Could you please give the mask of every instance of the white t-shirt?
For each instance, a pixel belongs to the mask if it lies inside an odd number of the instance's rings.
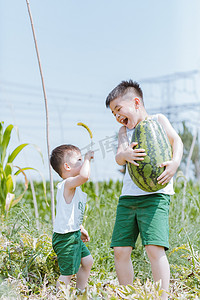
[[[156,193],[162,193],[170,195],[172,195],[174,194],[173,183],[173,177],[167,185],[166,187],[155,192],[148,192],[144,191],[137,186],[133,181],[130,176],[128,170],[127,166],[126,169],[125,175],[123,179],[123,184],[121,196],[128,195],[136,196],[143,195],[151,194]],[[131,142],[131,140],[134,129],[129,130],[131,129],[126,128],[129,145]],[[155,115],[151,117],[156,120],[158,119],[157,115]]]
[[[87,194],[82,191],[80,187],[75,188],[75,193],[73,198],[71,202],[67,204],[64,197],[64,188],[65,180],[61,181],[63,182],[58,183],[57,188],[57,194],[56,198],[57,202],[56,209],[56,216],[53,230],[54,232],[63,234],[65,233],[77,231],[80,229],[80,225],[82,224],[85,207],[87,200]]]

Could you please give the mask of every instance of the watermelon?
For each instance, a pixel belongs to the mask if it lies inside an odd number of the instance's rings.
[[[147,192],[154,192],[164,188],[167,184],[162,185],[158,183],[157,179],[161,174],[164,170],[164,167],[162,168],[159,167],[162,162],[168,161],[172,159],[172,150],[166,133],[159,122],[153,119],[149,118],[144,120],[137,124],[135,128],[133,133],[131,142],[136,142],[139,144],[134,148],[141,148],[145,149],[146,156],[145,156],[143,161],[136,161],[140,166],[136,166],[133,164],[128,162],[127,164],[129,173],[131,178],[136,185],[141,189]]]

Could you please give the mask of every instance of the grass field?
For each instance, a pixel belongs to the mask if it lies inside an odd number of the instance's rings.
[[[159,284],[155,285],[152,280],[150,264],[139,238],[136,247],[132,254],[132,259],[135,275],[133,286],[119,287],[116,277],[113,251],[110,247],[110,242],[115,219],[116,208],[122,185],[121,182],[99,182],[99,197],[95,192],[95,185],[91,182],[86,183],[82,188],[88,195],[88,202],[85,213],[84,224],[89,233],[91,240],[87,245],[94,259],[94,263],[86,293],[82,295],[76,295],[74,278],[71,285],[67,290],[63,286],[60,294],[56,294],[55,284],[59,275],[59,271],[55,254],[52,249],[51,242],[52,228],[50,206],[48,207],[44,199],[42,183],[35,183],[35,186],[40,218],[40,230],[36,229],[32,197],[30,187],[21,202],[11,210],[7,219],[1,218],[0,251],[0,299],[129,299],[159,299]],[[171,198],[170,213],[170,248],[167,253],[171,268],[170,299],[200,299],[200,190],[200,186],[191,182],[187,183],[185,210],[185,220],[181,221],[183,190],[183,181],[175,181],[176,194]],[[47,183],[47,197],[50,204],[50,191]]]

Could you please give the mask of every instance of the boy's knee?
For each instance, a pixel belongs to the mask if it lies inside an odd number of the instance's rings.
[[[81,263],[84,268],[88,268],[89,269],[90,267],[90,270],[92,266],[94,261],[92,256],[90,254],[89,256],[83,257]]]
[[[60,275],[60,276],[57,281],[56,286],[57,289],[59,289],[61,283],[62,284],[63,283],[67,286],[70,282],[72,276],[70,275]]]
[[[127,259],[127,258],[129,259],[131,254],[132,248],[133,247],[114,247],[114,252],[115,260]]]
[[[94,262],[93,257],[91,255],[89,258],[89,263],[88,264],[90,267],[91,268]]]
[[[164,247],[155,245],[146,245],[145,248],[148,256],[150,260],[153,259],[157,259],[164,255],[166,255],[165,252]]]

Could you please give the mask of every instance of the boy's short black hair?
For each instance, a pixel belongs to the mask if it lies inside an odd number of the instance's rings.
[[[131,79],[128,81],[123,81],[112,90],[109,94],[106,99],[106,107],[109,107],[111,102],[112,101],[117,98],[120,97],[124,96],[126,93],[132,90],[133,90],[136,95],[137,96],[141,98],[141,99],[143,103],[143,94],[142,90],[137,82],[135,80],[134,83]]]
[[[69,144],[64,144],[66,145],[61,145],[52,150],[52,152],[50,158],[50,163],[53,169],[62,177],[62,169],[61,167],[64,162],[65,162],[66,156],[70,156],[73,152],[81,152],[79,148],[73,145]]]

